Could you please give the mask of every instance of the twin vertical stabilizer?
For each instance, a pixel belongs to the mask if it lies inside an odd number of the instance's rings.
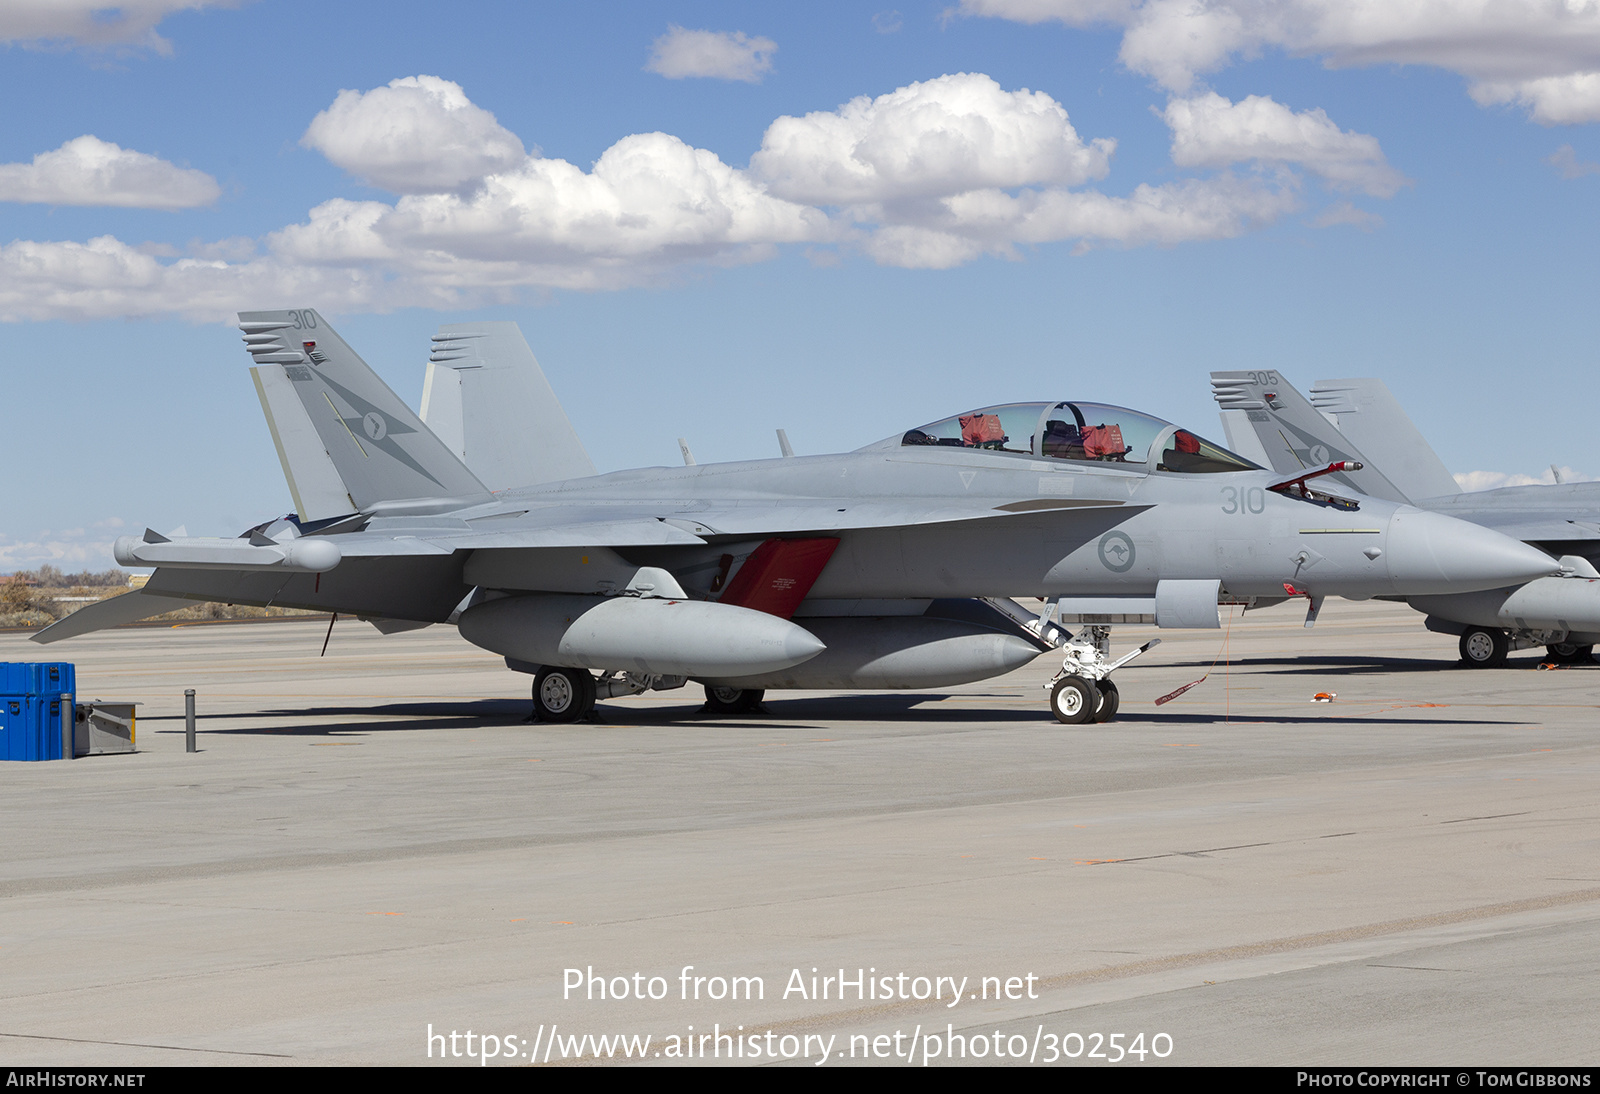
[[[422,419],[458,458],[493,491],[595,475],[596,470],[516,323],[500,321],[442,325],[434,336],[421,407]]]
[[[1318,380],[1311,388],[1310,401],[1322,414],[1335,416],[1339,432],[1360,448],[1411,498],[1443,497],[1461,493],[1459,485],[1381,379]]]
[[[492,499],[484,484],[449,450],[312,308],[239,313],[246,347],[257,363],[256,384],[302,519],[320,519],[326,509],[365,510],[385,502],[457,499],[462,506]],[[292,413],[296,399],[306,417]],[[349,506],[339,505],[338,494],[343,494]]]
[[[1343,461],[1363,465],[1362,469],[1334,472],[1329,478],[1366,495],[1406,504],[1411,499],[1371,463],[1338,429],[1275,371],[1215,371],[1211,375],[1214,398],[1224,411],[1242,411],[1254,431],[1272,469],[1289,475]]]

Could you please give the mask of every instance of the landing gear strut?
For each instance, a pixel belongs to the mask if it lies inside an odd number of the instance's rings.
[[[1110,627],[1102,625],[1086,625],[1063,646],[1064,659],[1061,671],[1045,686],[1051,688],[1051,708],[1059,722],[1070,725],[1113,720],[1120,706],[1120,694],[1110,675],[1119,667],[1161,642],[1158,637],[1113,662],[1110,658]]]

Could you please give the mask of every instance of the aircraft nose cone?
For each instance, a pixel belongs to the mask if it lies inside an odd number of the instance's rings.
[[[1466,592],[1517,585],[1558,571],[1558,563],[1544,552],[1493,530],[1442,515],[1402,506],[1390,520],[1385,553],[1389,575],[1395,592],[1406,595],[1426,593]]]

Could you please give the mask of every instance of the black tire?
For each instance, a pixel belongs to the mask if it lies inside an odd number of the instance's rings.
[[[742,714],[751,712],[759,705],[764,696],[764,689],[740,689],[728,687],[705,685],[705,710],[718,714]]]
[[[593,709],[596,698],[595,678],[585,669],[544,668],[536,675],[532,688],[532,697],[535,718],[539,721],[553,723],[571,723],[586,717]]]
[[[1108,678],[1098,682],[1096,686],[1101,696],[1101,701],[1094,715],[1093,720],[1098,723],[1107,723],[1113,721],[1118,711],[1120,704],[1119,690],[1113,680]]]
[[[1509,651],[1509,637],[1505,631],[1492,628],[1469,627],[1461,635],[1459,645],[1460,656],[1463,664],[1475,668],[1488,668],[1501,667],[1505,664]]]
[[[1560,643],[1547,646],[1547,651],[1550,661],[1559,664],[1587,664],[1593,661],[1594,645],[1579,645],[1571,643]]]
[[[1091,720],[1101,705],[1101,694],[1091,681],[1075,675],[1066,677],[1056,683],[1051,694],[1052,711],[1059,722],[1070,725],[1082,724]]]

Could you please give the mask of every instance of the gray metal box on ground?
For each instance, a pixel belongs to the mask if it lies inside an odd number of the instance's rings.
[[[74,756],[126,753],[135,752],[135,703],[95,701],[78,703],[74,731]]]

